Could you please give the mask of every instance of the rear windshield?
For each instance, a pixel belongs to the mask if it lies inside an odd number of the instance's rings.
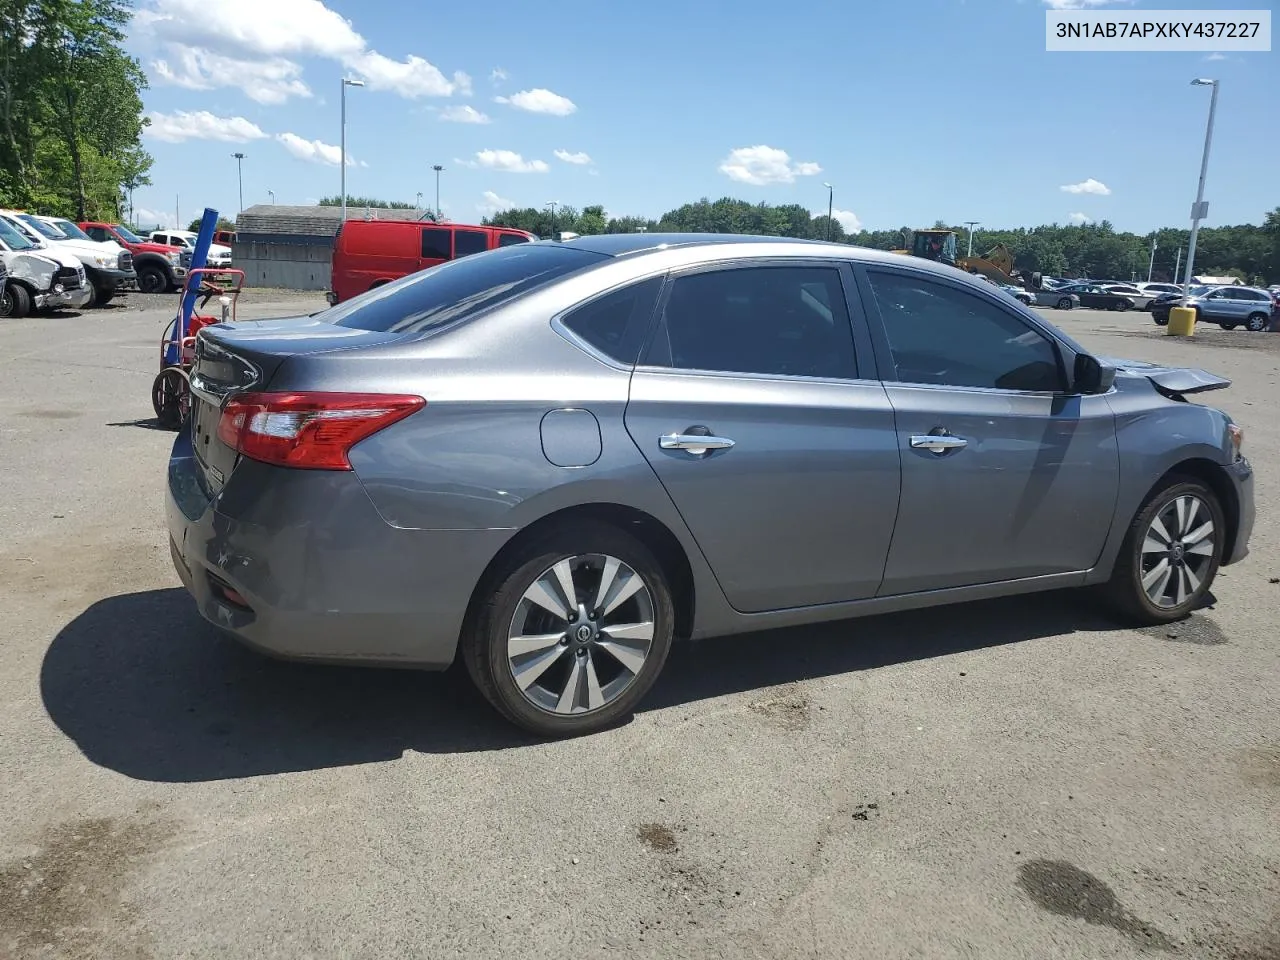
[[[470,256],[423,270],[367,292],[315,315],[319,319],[341,326],[381,332],[418,333],[444,325],[515,298],[561,278],[606,260],[608,256],[548,242],[507,247]]]

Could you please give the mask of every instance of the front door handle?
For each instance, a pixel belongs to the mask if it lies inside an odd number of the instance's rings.
[[[948,435],[941,435],[931,434],[912,436],[909,441],[912,448],[928,450],[937,455],[942,455],[949,451],[967,446],[968,440]]]
[[[727,449],[731,448],[736,444],[731,439],[707,435],[687,434],[673,434],[664,435],[659,438],[660,448],[664,450],[682,450],[696,456],[704,455],[712,450]]]

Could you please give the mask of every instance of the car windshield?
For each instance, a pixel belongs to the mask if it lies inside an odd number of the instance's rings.
[[[10,251],[26,250],[35,248],[35,243],[15,228],[7,219],[0,217],[0,239]]]
[[[90,237],[74,223],[60,218],[55,218],[54,224],[67,238],[83,240],[93,242],[91,237]]]
[[[316,314],[316,318],[337,325],[382,332],[417,333],[433,329],[515,298],[572,273],[609,259],[603,255],[546,241],[512,246],[465,257],[414,273]]]
[[[29,214],[20,214],[19,218],[30,227],[48,239],[57,241],[66,240],[66,235],[51,225]]]
[[[144,241],[126,227],[122,225],[116,225],[114,229],[117,234],[126,241],[130,243],[142,243]]]

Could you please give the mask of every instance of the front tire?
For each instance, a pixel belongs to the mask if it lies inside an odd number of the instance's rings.
[[[630,715],[659,675],[669,652],[674,632],[674,608],[671,590],[660,564],[642,543],[617,528],[599,522],[562,526],[514,553],[490,583],[488,597],[483,596],[463,637],[463,659],[474,683],[489,703],[513,724],[542,737],[571,737],[603,730]]]
[[[162,268],[154,264],[145,264],[137,267],[137,282],[140,292],[153,294],[166,292],[170,285],[169,278]]]
[[[1061,297],[1057,303],[1057,309],[1064,310],[1070,310],[1073,306],[1072,300],[1068,297]]]
[[[1107,589],[1114,605],[1125,618],[1144,625],[1164,624],[1182,619],[1196,609],[1211,586],[1221,562],[1226,531],[1224,511],[1214,491],[1201,481],[1188,477],[1176,477],[1150,496],[1129,527]]]
[[[30,312],[32,304],[30,294],[21,284],[14,282],[4,284],[5,297],[0,302],[0,317],[15,319],[22,318]]]
[[[1168,314],[1162,317],[1157,317],[1153,315],[1153,322],[1158,326],[1167,326],[1169,322]]]

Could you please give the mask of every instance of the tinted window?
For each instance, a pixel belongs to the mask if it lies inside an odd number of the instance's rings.
[[[451,230],[447,228],[426,227],[422,229],[421,252],[421,257],[425,259],[439,259],[448,260],[452,257],[451,242]]]
[[[529,244],[456,260],[400,278],[317,314],[317,318],[334,324],[368,330],[414,333],[438,327],[517,297],[578,270],[584,269],[609,259],[603,255],[559,245]]]
[[[90,226],[87,231],[91,238],[98,241],[104,241],[113,239],[105,228],[94,226]]]
[[[458,258],[485,251],[488,246],[488,238],[486,233],[482,231],[477,231],[457,229],[454,233],[454,256]]]
[[[820,267],[752,267],[694,274],[678,278],[672,286],[648,362],[678,368],[751,374],[847,378],[856,376],[852,336],[838,270]]]
[[[564,325],[592,347],[611,358],[625,364],[635,364],[646,332],[654,303],[663,279],[658,277],[632,285],[599,298],[572,311],[562,318]]]
[[[896,369],[896,377],[885,375],[900,382],[1035,391],[1058,391],[1063,385],[1056,345],[1021,318],[976,295],[917,276],[872,272],[870,279]]]
[[[529,238],[518,234],[509,234],[505,233],[499,235],[498,240],[499,247],[503,247],[523,243],[529,242]]]

